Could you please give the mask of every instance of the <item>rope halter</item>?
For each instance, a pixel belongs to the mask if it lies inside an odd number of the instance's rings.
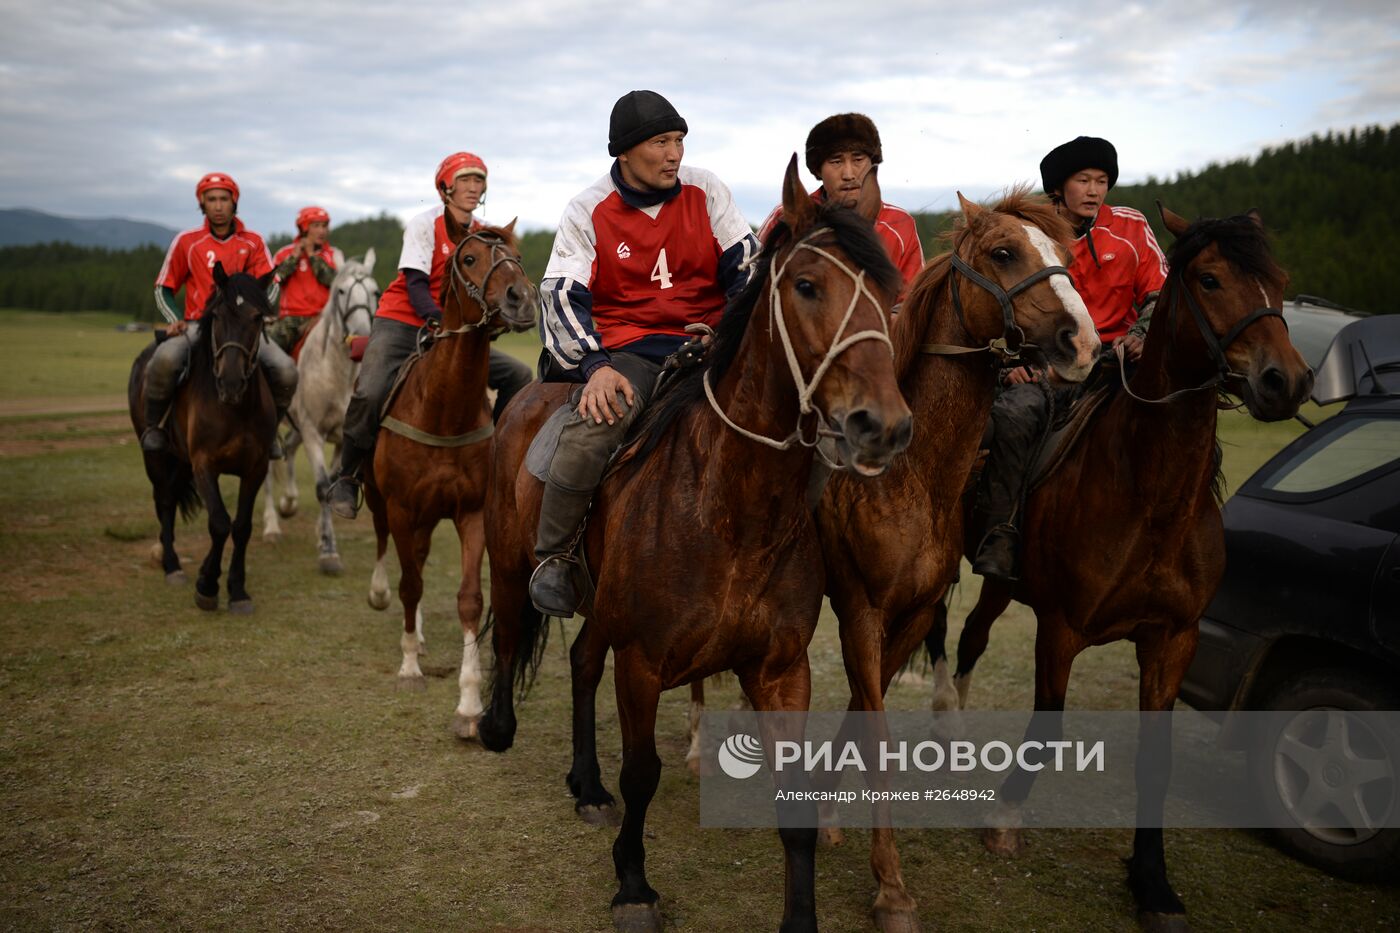
[[[453,274],[449,282],[448,297],[460,289],[480,307],[482,314],[480,319],[450,330],[439,330],[437,336],[442,337],[460,334],[485,327],[502,312],[500,307],[493,308],[488,305],[486,295],[491,277],[500,265],[513,263],[524,272],[520,259],[509,253],[506,242],[494,234],[478,231],[467,235],[458,244],[449,262]],[[480,287],[462,272],[459,260],[466,247],[473,240],[479,240],[489,245],[491,261]],[[497,326],[493,331],[505,329]]]

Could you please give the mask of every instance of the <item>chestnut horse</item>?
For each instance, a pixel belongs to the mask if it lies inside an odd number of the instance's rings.
[[[454,522],[461,545],[461,577],[456,606],[464,637],[458,703],[452,729],[459,738],[473,739],[482,710],[477,639],[484,603],[480,580],[484,546],[483,509],[490,466],[491,410],[486,400],[490,339],[505,330],[527,330],[535,321],[535,289],[523,271],[513,225],[463,230],[448,213],[446,217],[448,237],[456,243],[439,298],[443,313],[442,327],[406,374],[388,409],[365,484],[365,499],[372,512],[377,542],[377,558],[369,601],[376,609],[387,606],[387,574],[384,567],[388,538],[393,538],[401,572],[398,590],[403,610],[402,658],[398,686],[421,689],[426,685],[418,661],[422,646],[420,602],[423,590],[423,569],[436,525],[445,518]]]
[[[833,475],[819,505],[818,518],[831,605],[839,620],[844,661],[851,690],[850,710],[882,711],[887,686],[930,630],[940,598],[957,578],[963,535],[960,499],[993,403],[998,365],[1012,349],[1051,364],[1069,380],[1083,380],[1097,358],[1099,340],[1086,309],[1065,270],[1071,231],[1047,201],[1015,188],[988,209],[961,199],[962,224],[951,236],[951,251],[933,259],[913,283],[893,331],[898,378],[915,416],[914,443],[885,476],[874,482],[852,482],[850,475]],[[878,887],[872,910],[881,930],[918,930],[915,902],[905,889],[887,807],[876,805],[870,862]]]
[[[1225,565],[1216,428],[1218,390],[1237,392],[1253,416],[1266,422],[1291,418],[1312,390],[1312,372],[1291,343],[1280,309],[1286,276],[1273,259],[1257,213],[1188,223],[1163,207],[1163,222],[1176,239],[1168,253],[1169,268],[1134,376],[1100,409],[1060,466],[1029,495],[1022,531],[1024,546],[1022,578],[1013,588],[987,580],[960,638],[956,695],[965,703],[974,663],[986,647],[989,627],[1014,598],[1031,606],[1037,617],[1035,710],[1063,712],[1072,661],[1086,648],[1126,639],[1135,643],[1140,675],[1140,710],[1171,711],[1197,645],[1200,618],[1219,584]],[[1184,907],[1167,880],[1161,822],[1170,773],[1138,773],[1137,827],[1127,878],[1145,923],[1163,928],[1184,927]],[[985,836],[988,848],[1013,854],[1021,845],[1017,807],[1029,794],[1034,772],[1013,771],[1002,790],[1008,805]],[[1143,716],[1139,741],[1168,757],[1171,745],[1170,718]],[[929,640],[930,650],[941,657],[947,622],[945,614]],[[1058,734],[1057,716],[1036,719]]]
[[[811,692],[807,650],[820,610],[823,573],[815,527],[806,498],[815,442],[823,434],[836,437],[842,458],[864,474],[877,475],[909,441],[910,415],[894,379],[886,321],[899,279],[867,219],[845,209],[820,212],[800,184],[795,156],[784,179],[782,224],[766,244],[749,285],[726,311],[706,362],[675,379],[641,419],[638,441],[623,454],[597,494],[582,540],[596,590],[586,612],[592,661],[614,651],[616,695],[624,743],[620,781],[626,812],[612,852],[620,888],[613,900],[614,923],[628,930],[660,930],[659,898],[644,875],[644,822],[662,771],[654,740],[659,693],[732,668],[758,711],[806,711]],[[496,662],[491,706],[481,724],[482,743],[499,751],[510,746],[514,732],[513,688],[538,659],[547,628],[526,595],[542,484],[521,466],[533,434],[569,394],[570,386],[548,384],[522,391],[503,415],[488,517]],[[782,828],[786,870],[783,930],[815,930],[814,828]],[[815,827],[815,809],[804,803],[795,822]]]
[[[174,545],[174,519],[177,508],[188,518],[201,500],[207,510],[211,547],[201,566],[195,588],[195,604],[203,610],[217,610],[223,548],[231,533],[234,541],[228,576],[229,611],[238,615],[253,612],[253,601],[246,589],[245,559],[255,499],[266,475],[276,423],[275,407],[256,357],[264,323],[274,315],[265,293],[272,274],[256,279],[240,272],[230,276],[217,261],[213,270],[216,287],[204,309],[189,357],[187,380],[176,389],[167,421],[167,447],[161,452],[143,452],[145,468],[152,485],[160,531],[161,564],[170,583],[186,582]],[[144,401],[146,366],[157,345],[153,342],[135,359],[129,376],[128,395],[130,416],[138,438],[146,427]],[[218,482],[220,474],[240,477],[237,510],[232,521],[224,505]]]

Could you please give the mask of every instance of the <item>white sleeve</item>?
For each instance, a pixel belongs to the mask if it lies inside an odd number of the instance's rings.
[[[403,246],[397,269],[417,269],[431,275],[434,244],[434,235],[435,211],[417,215],[410,220],[404,231]]]
[[[596,256],[596,233],[593,226],[591,212],[583,203],[576,199],[568,205],[560,221],[543,279],[568,279],[590,288],[594,260]]]
[[[703,187],[706,193],[706,202],[712,231],[723,253],[744,239],[753,236],[752,228],[739,210],[728,187],[714,174],[702,169],[695,169],[695,182]]]

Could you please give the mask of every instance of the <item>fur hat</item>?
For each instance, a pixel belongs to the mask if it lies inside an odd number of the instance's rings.
[[[1080,136],[1053,149],[1040,162],[1043,189],[1048,195],[1063,187],[1065,180],[1075,173],[1087,168],[1099,169],[1107,173],[1109,189],[1115,185],[1119,174],[1116,148],[1108,141],[1098,137]]]
[[[668,100],[658,93],[648,90],[635,90],[627,93],[617,100],[611,112],[609,132],[609,155],[616,157],[639,143],[663,133],[678,131],[688,133],[688,125]]]
[[[816,124],[809,133],[806,141],[805,156],[806,165],[811,173],[820,179],[820,165],[837,152],[850,151],[863,152],[870,157],[872,164],[879,165],[882,161],[882,150],[878,129],[868,116],[858,113],[846,113],[831,116]]]

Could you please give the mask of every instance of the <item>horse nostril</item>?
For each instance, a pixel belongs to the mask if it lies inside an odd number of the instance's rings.
[[[1282,396],[1286,393],[1288,380],[1284,373],[1278,367],[1270,366],[1263,371],[1259,378],[1260,387],[1264,394],[1276,397]]]
[[[510,300],[517,303],[520,300],[521,296],[514,285],[507,286],[507,295]]]
[[[1076,349],[1074,345],[1078,332],[1077,327],[1070,327],[1066,326],[1058,330],[1056,337],[1058,349],[1067,356],[1067,358],[1073,359],[1076,355]]]

